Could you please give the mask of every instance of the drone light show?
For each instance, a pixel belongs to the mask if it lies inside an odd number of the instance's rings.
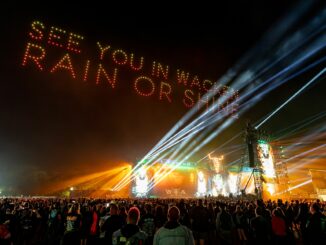
[[[101,85],[111,89],[115,89],[123,79],[121,74],[127,72],[132,75],[132,89],[137,95],[145,97],[155,97],[160,101],[167,103],[182,103],[186,108],[190,108],[194,107],[197,101],[201,101],[208,106],[218,101],[218,106],[214,106],[216,111],[227,110],[228,115],[235,116],[237,112],[237,103],[232,103],[238,99],[238,92],[225,85],[213,86],[215,83],[208,79],[200,79],[199,76],[181,69],[173,69],[168,65],[156,60],[150,60],[140,55],[122,50],[102,41],[98,41],[90,47],[87,46],[87,37],[81,35],[55,26],[49,26],[40,21],[36,20],[31,23],[24,55],[22,61],[22,66],[28,67],[32,67],[40,72],[47,72],[64,74],[72,79],[76,79],[83,83]],[[211,90],[215,90],[216,97],[208,99],[202,95]],[[220,98],[227,94],[229,98],[227,102],[220,102]],[[176,95],[176,89],[183,89],[182,96]],[[97,56],[88,54],[92,54],[97,53]],[[233,106],[225,106],[231,104]]]

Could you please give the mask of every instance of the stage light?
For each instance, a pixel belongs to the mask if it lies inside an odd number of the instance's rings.
[[[294,159],[305,155],[309,153],[313,152],[322,148],[326,146],[326,144],[322,144],[322,145],[316,147],[312,149],[310,149],[306,151],[300,153],[289,158],[284,160],[281,162],[277,162],[276,165],[282,164],[282,162],[288,162]]]
[[[308,184],[312,183],[312,182],[311,178],[310,180],[308,180],[302,183],[295,186],[290,187],[289,190],[290,191],[294,190]]]
[[[276,195],[284,194],[285,193],[299,188],[308,184],[312,183],[312,179],[310,179],[308,180],[303,182],[297,185],[293,186],[289,188],[288,189],[288,190],[281,192],[277,193]]]
[[[221,162],[224,158],[223,155],[219,157],[212,157],[210,156],[212,155],[208,154],[209,159],[213,161],[214,168],[216,173],[219,173],[221,170]]]
[[[203,196],[207,195],[207,183],[205,174],[201,171],[199,171],[197,175],[198,175],[197,178],[198,178],[197,185],[197,196]]]
[[[148,179],[147,172],[145,167],[142,167],[137,173],[137,175],[135,181],[135,187],[133,188],[133,192],[136,196],[137,197],[144,197],[147,195],[148,191]]]
[[[261,163],[262,164],[263,172],[264,175],[269,178],[275,178],[276,176],[274,164],[272,148],[271,147],[267,142],[263,141],[258,141],[258,156]]]
[[[186,149],[183,149],[183,147],[188,143],[188,139],[187,141],[183,141],[176,151],[174,151],[171,157],[172,158],[176,158],[175,165],[170,167],[170,169],[165,171],[160,178],[161,179],[155,180],[155,183],[152,182],[149,188],[151,189],[161,181],[173,171],[177,168],[184,162],[188,159],[185,158],[181,160],[180,159],[187,153],[198,143],[195,142],[200,142],[205,136],[205,134],[203,133],[199,135],[196,140],[192,140],[190,144],[188,145]],[[182,152],[184,152],[180,155],[176,157],[176,156],[182,149]],[[212,126],[207,129],[206,130],[210,131],[213,127]]]
[[[230,193],[235,194],[237,193],[237,174],[229,173],[228,180],[228,184]]]
[[[268,191],[271,196],[275,194],[275,188],[274,184],[270,183],[267,183],[266,186],[267,191]]]
[[[159,161],[161,160],[170,153],[173,149],[172,148],[167,151],[159,158],[158,159],[159,155],[156,155],[148,160],[143,158],[140,162],[137,163],[137,164],[128,175],[125,175],[123,179],[118,183],[116,185],[113,189],[116,191],[118,191],[119,190],[132,181],[133,181],[136,176],[135,174],[143,165],[144,164],[148,165],[148,167],[153,166],[154,163],[155,165],[155,161]],[[153,178],[149,181],[150,182],[151,182]],[[151,163],[153,164],[150,164]]]

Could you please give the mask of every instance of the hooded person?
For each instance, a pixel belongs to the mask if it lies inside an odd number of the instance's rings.
[[[178,222],[180,217],[180,211],[178,207],[174,206],[173,206],[169,208],[168,213],[168,221],[164,226],[157,230],[157,231],[154,236],[154,240],[153,244],[156,245],[179,244],[177,245],[194,245],[194,238],[191,230],[187,228],[188,227],[182,225]]]
[[[112,244],[115,245],[123,245],[121,244],[136,245],[143,244],[143,245],[147,244],[147,234],[140,229],[138,225],[138,224],[140,217],[140,212],[138,208],[137,207],[133,207],[128,211],[127,220],[127,225],[126,225],[122,228],[114,232],[112,236]]]

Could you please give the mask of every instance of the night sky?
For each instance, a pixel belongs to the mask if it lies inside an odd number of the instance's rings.
[[[186,88],[176,84],[172,85],[173,95],[171,104],[164,98],[160,101],[158,92],[160,80],[155,81],[156,91],[152,96],[144,97],[137,94],[133,87],[134,80],[142,74],[147,76],[151,73],[150,68],[153,60],[169,66],[171,73],[175,73],[177,69],[183,69],[203,79],[215,81],[229,69],[281,16],[285,15],[295,1],[269,1],[230,1],[209,6],[199,5],[174,7],[162,2],[156,6],[125,6],[103,5],[92,3],[76,6],[51,2],[43,6],[22,6],[14,3],[3,7],[1,11],[1,24],[0,137],[0,189],[6,190],[16,193],[32,194],[39,193],[43,185],[76,176],[104,170],[123,162],[135,162],[144,156],[187,111],[180,97]],[[273,132],[326,109],[324,96],[325,92],[325,81],[319,81],[264,126],[265,131]],[[244,124],[247,119],[254,121],[265,116],[297,90],[312,74],[306,74],[300,79],[288,84],[274,92],[240,118],[230,127],[191,160],[197,160],[244,128]],[[124,66],[118,66],[118,75],[115,89],[104,83],[96,84],[96,67],[99,62],[99,51],[96,45],[98,41],[104,44],[110,45],[112,49],[122,49],[129,55],[134,52],[135,57],[144,57],[144,71],[137,73]],[[51,46],[46,42],[52,25],[85,37],[80,43],[81,54],[70,52],[76,75],[74,80],[68,71],[50,72],[51,68],[67,53],[67,49]],[[40,71],[33,62],[21,66],[28,41],[35,43],[45,48],[44,70]],[[32,40],[28,34],[31,30],[31,23],[37,20],[45,25],[43,41]],[[88,81],[83,81],[84,63],[91,59]],[[113,72],[112,59],[104,66],[111,77]],[[61,41],[66,45],[68,38],[67,34]]]

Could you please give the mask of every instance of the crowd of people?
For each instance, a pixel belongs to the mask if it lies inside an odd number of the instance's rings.
[[[272,201],[220,198],[186,199],[117,199],[113,200],[95,199],[79,199],[31,198],[0,198],[0,244],[8,244],[12,245],[49,244],[89,245],[96,244],[135,244],[139,245],[152,244],[156,245],[175,244],[266,244],[322,244],[326,237],[325,232],[326,221],[325,217],[326,203],[317,200],[313,201]]]

